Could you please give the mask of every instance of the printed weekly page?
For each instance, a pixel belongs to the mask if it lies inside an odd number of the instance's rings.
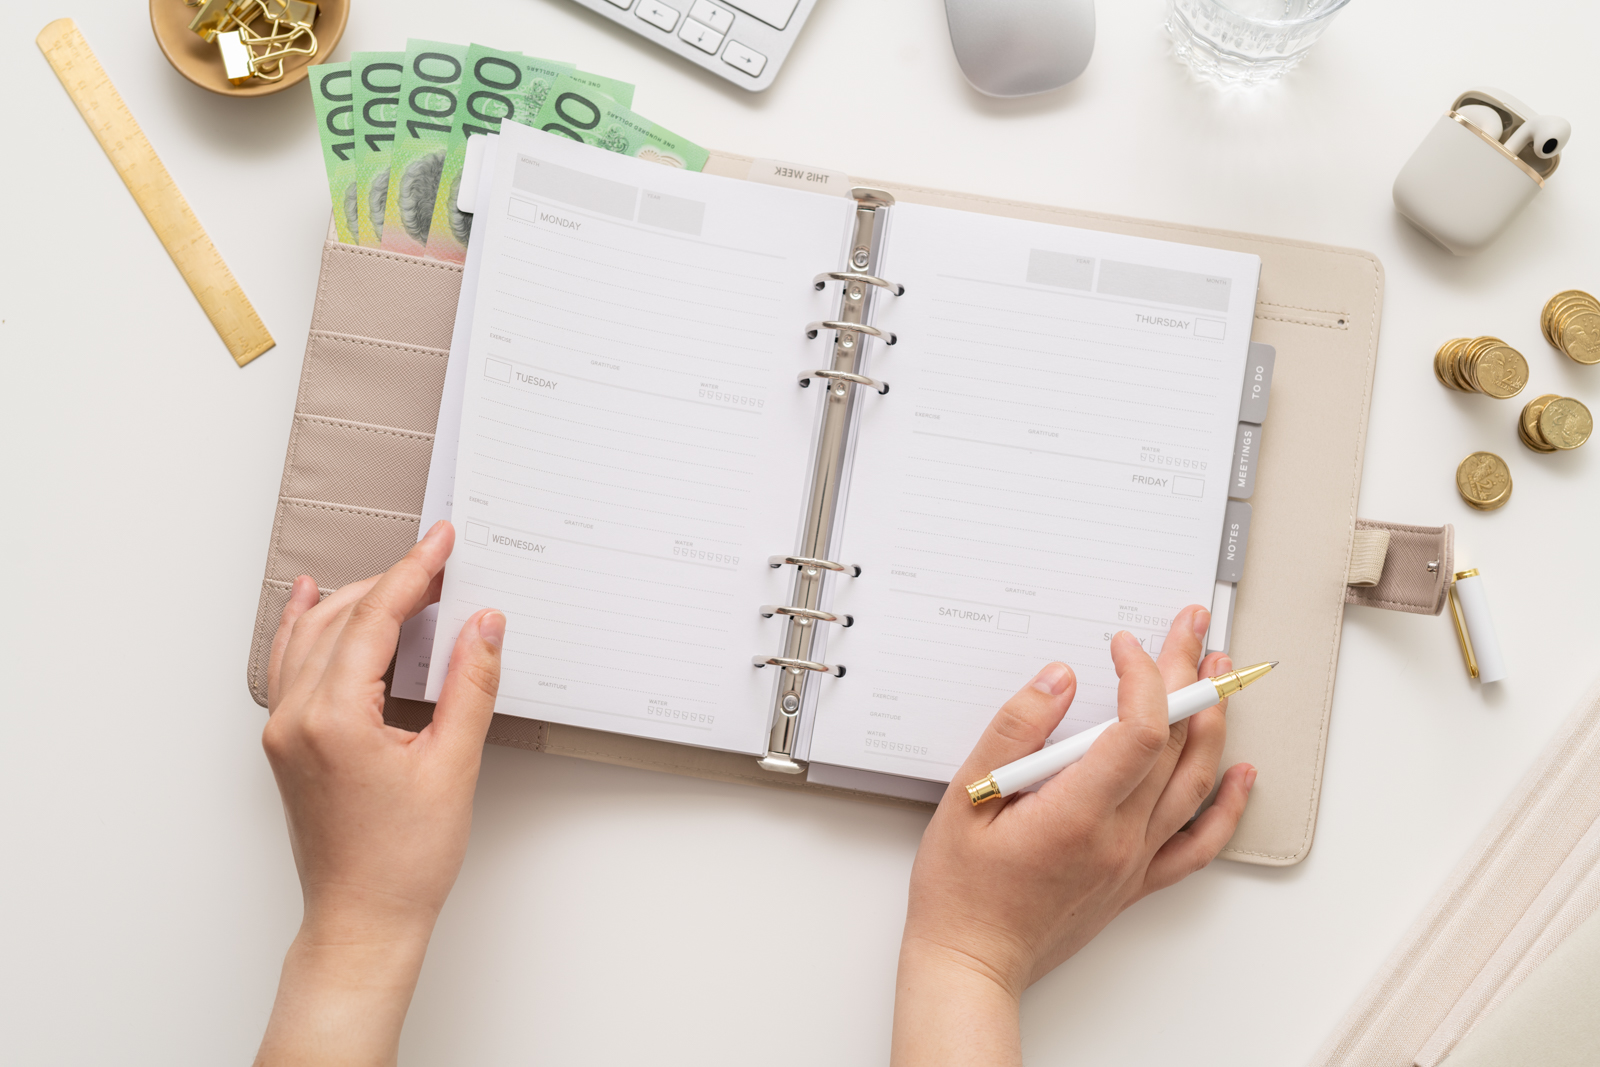
[[[811,760],[915,777],[948,781],[998,707],[1051,659],[1071,663],[1078,676],[1078,696],[1058,739],[1115,715],[1116,679],[1107,650],[1111,635],[1126,628],[1156,653],[1175,613],[1187,604],[1212,602],[1231,456],[1259,273],[1257,256],[908,204],[894,207],[883,275],[906,286],[904,296],[880,301],[877,324],[897,331],[899,344],[876,352],[871,372],[893,388],[864,407],[840,557],[864,567],[861,577],[836,583],[835,608],[855,614],[855,626],[830,634],[829,659],[848,666],[818,711],[809,752]]]
[[[424,535],[437,521],[450,519],[453,512],[452,493],[455,470],[466,359],[482,257],[480,244],[471,244],[465,258],[462,281],[463,298],[456,313],[427,480],[420,514],[419,531]],[[410,699],[424,699],[437,621],[437,603],[425,608],[402,626],[391,683],[391,694]],[[474,137],[480,142],[470,154],[480,163],[486,158],[492,161],[499,134]],[[482,178],[483,172],[475,167],[472,172]],[[482,191],[486,199],[489,188]]]
[[[467,355],[453,498],[458,547],[447,568],[428,680],[428,699],[437,699],[451,648],[464,620],[483,606],[505,610],[509,629],[497,711],[516,715],[735,751],[764,752],[773,672],[752,667],[751,656],[775,646],[781,622],[761,619],[757,608],[782,597],[793,575],[767,566],[768,556],[793,551],[810,460],[816,396],[795,382],[818,348],[804,336],[807,322],[826,317],[828,296],[813,289],[811,277],[843,261],[850,201],[689,172],[597,150],[507,122],[502,128],[491,195],[474,217],[473,245],[484,241]]]

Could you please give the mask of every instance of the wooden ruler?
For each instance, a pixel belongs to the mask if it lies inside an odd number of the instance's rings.
[[[58,19],[44,28],[35,40],[235,360],[241,367],[272,347],[275,343],[72,20]]]

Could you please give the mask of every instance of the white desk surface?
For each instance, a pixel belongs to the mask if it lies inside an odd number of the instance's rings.
[[[1258,94],[1226,96],[1193,81],[1168,55],[1161,0],[1103,1],[1094,62],[1075,85],[1041,98],[997,102],[970,91],[956,69],[938,0],[821,1],[774,89],[748,95],[563,0],[358,0],[336,58],[418,37],[498,43],[637,81],[640,111],[702,144],[903,181],[1360,247],[1382,258],[1388,285],[1360,514],[1398,522],[1457,524],[1461,561],[1484,569],[1513,676],[1492,692],[1468,684],[1448,619],[1356,609],[1347,612],[1318,835],[1308,861],[1283,871],[1220,863],[1131,910],[1025,998],[1024,1045],[1035,1063],[1293,1065],[1309,1058],[1572,706],[1596,669],[1600,443],[1569,455],[1535,456],[1516,443],[1513,404],[1445,392],[1430,374],[1434,346],[1459,334],[1495,333],[1527,353],[1538,392],[1573,394],[1600,411],[1600,371],[1570,364],[1539,337],[1541,303],[1563,287],[1599,289],[1600,198],[1593,196],[1600,136],[1592,58],[1600,9],[1580,3],[1530,5],[1510,19],[1501,4],[1351,3],[1297,73]],[[143,3],[81,0],[71,6],[4,5],[0,63],[11,91],[4,190],[10,250],[0,262],[0,493],[9,503],[0,542],[7,569],[0,902],[0,1034],[17,1063],[244,1063],[257,1044],[301,906],[277,794],[258,741],[265,714],[246,695],[244,668],[329,206],[306,85],[263,100],[225,101],[180,80],[154,47]],[[485,756],[471,852],[436,934],[405,1032],[402,1060],[418,1064],[881,1064],[887,1057],[896,949],[922,815],[837,800],[791,796],[491,747]],[[1438,252],[1393,212],[1392,177],[1457,92],[1485,81],[1570,118],[1576,132],[1560,173],[1497,246],[1467,261]],[[32,42],[45,21],[72,14],[279,343],[244,370],[236,368]],[[1507,458],[1517,487],[1507,508],[1480,515],[1456,497],[1454,465],[1479,447]]]

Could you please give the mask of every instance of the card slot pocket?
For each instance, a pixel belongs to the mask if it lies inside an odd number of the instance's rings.
[[[309,336],[296,409],[298,413],[390,426],[431,435],[435,428],[448,354],[446,350],[398,344],[372,338],[317,331]]]
[[[307,499],[387,512],[417,514],[421,510],[423,490],[432,449],[433,435],[296,413],[281,492],[282,497]]]
[[[265,579],[289,582],[302,573],[312,576],[322,588],[335,588],[387,570],[417,541],[419,516],[313,500],[280,497]]]
[[[325,245],[312,329],[380,339],[402,344],[447,350],[453,328],[462,275],[462,266],[374,249],[329,242]]]

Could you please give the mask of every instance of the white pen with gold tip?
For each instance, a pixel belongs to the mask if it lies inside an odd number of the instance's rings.
[[[984,778],[966,786],[972,804],[976,806],[992,799],[1008,797],[1056,774],[1082,758],[1100,735],[1118,720],[1112,719],[999,768]],[[1242,668],[1216,677],[1201,680],[1168,695],[1168,725],[1186,719],[1260,679],[1278,665],[1278,660]]]

